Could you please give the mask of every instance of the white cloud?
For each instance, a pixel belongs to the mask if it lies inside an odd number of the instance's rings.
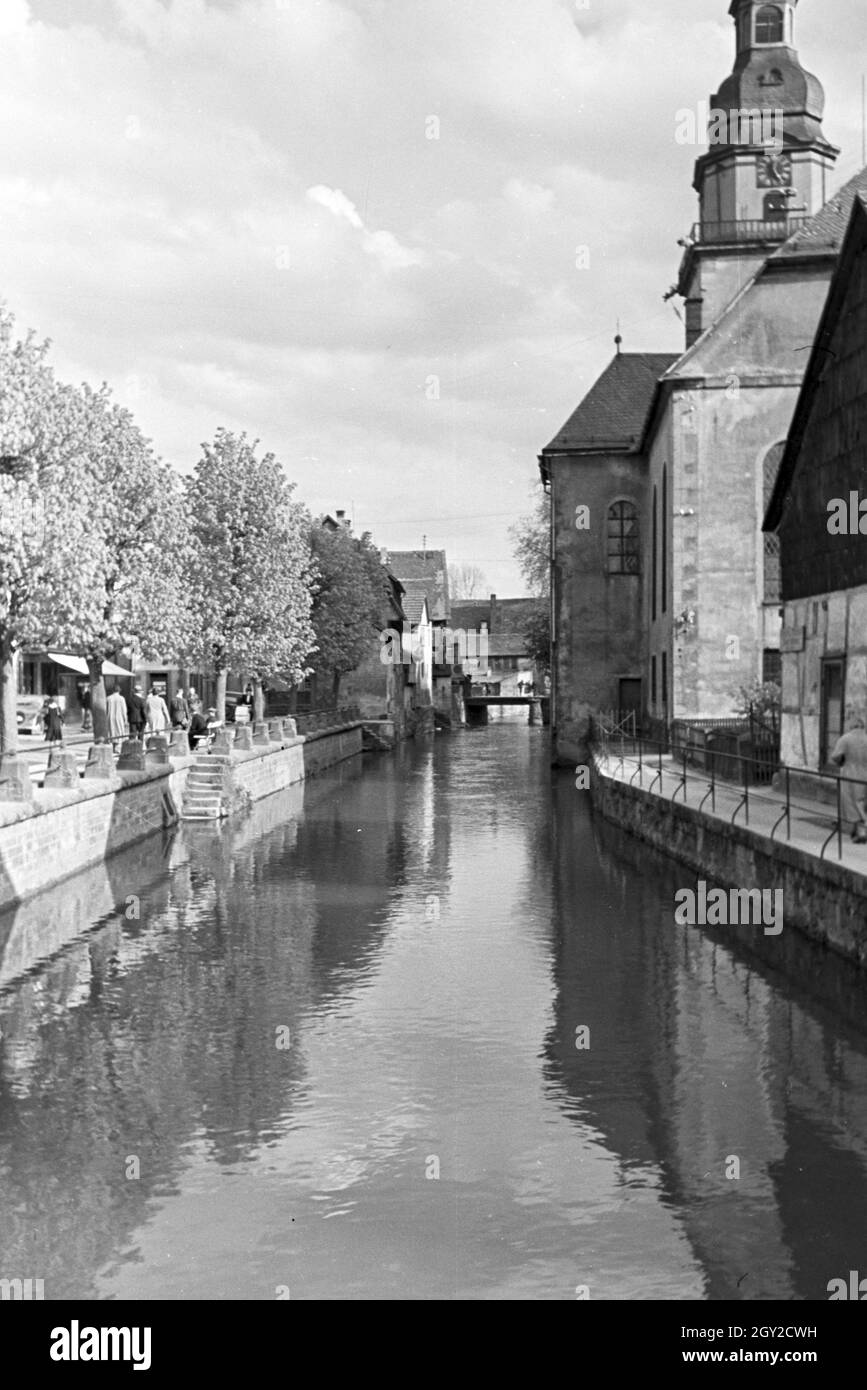
[[[561,0],[101,0],[0,0],[5,69],[0,90],[0,290],[23,324],[52,337],[61,374],[115,382],[166,456],[187,467],[220,422],[248,429],[281,456],[312,507],[350,503],[383,545],[453,542],[478,557],[496,593],[519,591],[503,519],[474,521],[477,514],[523,508],[539,452],[611,356],[618,316],[627,348],[668,350],[681,344],[684,330],[661,297],[676,275],[679,238],[696,217],[691,151],[675,143],[675,113],[710,96],[733,63],[734,47],[726,0],[608,0],[584,10]],[[860,152],[860,56],[867,34],[863,0],[828,0],[798,9],[798,49],[828,88],[827,136],[844,147],[839,181],[855,170]],[[438,400],[424,396],[428,377],[441,380]],[[575,264],[579,245],[589,248],[589,271]],[[436,523],[461,509],[463,523]]]
[[[354,228],[362,232],[361,244],[364,251],[376,258],[383,270],[387,272],[426,264],[427,259],[423,253],[402,246],[391,232],[384,230],[370,231],[365,225],[352,201],[342,191],[318,185],[308,189],[307,195],[310,200],[328,209],[337,217],[345,220]]]

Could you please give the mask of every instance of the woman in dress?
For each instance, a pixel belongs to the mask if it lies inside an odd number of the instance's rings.
[[[168,709],[162,696],[151,689],[145,702],[147,715],[147,732],[159,734],[166,732],[170,727],[170,718]]]
[[[50,745],[57,743],[62,744],[63,740],[63,715],[57,698],[53,696],[48,699],[44,712],[44,723],[46,739],[46,743]]]

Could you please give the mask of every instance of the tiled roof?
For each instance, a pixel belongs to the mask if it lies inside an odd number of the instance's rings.
[[[523,633],[515,632],[505,632],[491,635],[488,640],[488,653],[491,658],[495,658],[508,656],[513,657],[520,657],[527,656],[525,638]]]
[[[483,601],[475,600],[452,600],[450,622],[453,629],[472,630],[480,630],[483,623],[490,627],[490,598]]]
[[[502,631],[506,632],[523,631],[535,617],[541,604],[544,608],[544,601],[533,598],[524,598],[520,599],[496,599],[494,620],[492,630],[498,632]]]
[[[404,586],[408,595],[427,594],[431,620],[447,621],[449,614],[448,574],[445,551],[389,551],[389,565],[392,572]]]
[[[867,196],[867,167],[857,173],[834,195],[806,225],[792,235],[774,255],[771,259],[775,259],[817,251],[839,251],[848,226],[856,193]]]
[[[621,353],[614,358],[557,435],[542,452],[610,448],[629,452],[638,450],[658,380],[678,359],[679,354],[643,353]]]
[[[807,366],[771,497],[767,506],[763,530],[775,531],[782,519],[786,498],[793,486],[798,468],[809,466],[810,460],[804,457],[804,443],[817,395],[826,378],[840,375],[841,368],[831,348],[842,315],[845,311],[855,262],[867,249],[867,195],[858,189],[852,199],[848,229],[829,289],[821,320],[817,329],[812,352]]]

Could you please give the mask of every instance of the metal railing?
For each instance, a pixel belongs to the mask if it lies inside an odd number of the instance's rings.
[[[756,789],[765,782],[766,763],[749,755],[739,754],[740,776],[736,779],[719,775],[714,757],[703,773],[691,762],[689,747],[672,748],[672,740],[657,740],[640,734],[633,737],[624,731],[610,732],[605,721],[594,716],[591,740],[608,761],[616,760],[625,776],[627,759],[637,763],[626,784],[643,786],[645,768],[653,774],[647,790],[651,792],[659,785],[661,796],[664,776],[675,777],[676,784],[668,799],[673,805],[681,792],[684,804],[689,804],[690,782],[694,784],[696,795],[704,789],[696,808],[701,812],[709,800],[715,814],[718,790],[726,790],[739,798],[729,819],[734,826],[743,813],[743,824],[749,828],[751,811],[762,805],[778,808],[779,812],[770,831],[770,839],[775,840],[780,827],[785,821],[787,841],[791,840],[793,812],[801,812],[808,821],[828,821],[831,825],[818,854],[823,860],[829,845],[836,837],[838,860],[842,860],[844,821],[842,806],[843,784],[849,783],[865,792],[867,785],[862,779],[781,765],[776,767],[774,796]],[[825,813],[820,802],[800,803],[792,796],[802,778],[828,788],[831,809]]]
[[[750,219],[695,223],[690,234],[693,244],[714,244],[760,240],[781,242],[805,225],[811,219],[804,215],[789,216],[784,213],[778,219]]]

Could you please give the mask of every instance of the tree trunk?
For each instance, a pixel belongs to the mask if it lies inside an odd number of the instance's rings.
[[[109,742],[107,708],[107,701],[104,677],[102,669],[103,664],[102,657],[94,658],[89,656],[87,660],[90,685],[93,744],[101,744]]]
[[[336,709],[339,705],[339,696],[341,680],[341,673],[336,670],[333,672],[332,691],[332,707]]]
[[[215,703],[217,719],[220,723],[225,724],[226,720],[226,701],[228,672],[228,668],[222,667],[217,670],[216,675],[216,688]]]
[[[15,649],[5,640],[0,643],[0,754],[18,754],[17,696],[17,665]]]
[[[254,693],[254,722],[259,723],[263,722],[265,717],[265,704],[264,693],[261,680],[257,678],[253,681]]]

